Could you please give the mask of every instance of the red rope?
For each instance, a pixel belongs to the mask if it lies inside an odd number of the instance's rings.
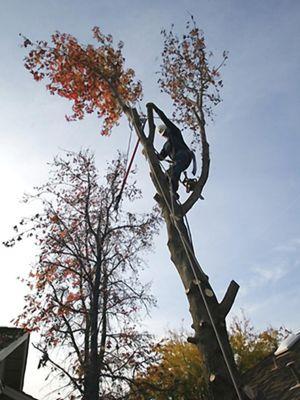
[[[136,144],[131,158],[126,172],[124,177],[122,185],[119,193],[116,199],[116,203],[114,208],[117,212],[118,206],[119,208],[119,203],[121,199],[124,188],[130,171],[139,145],[140,139],[138,139]]]

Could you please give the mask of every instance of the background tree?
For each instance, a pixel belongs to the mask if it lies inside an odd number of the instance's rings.
[[[157,356],[157,361],[148,366],[147,370],[143,373],[137,376],[134,388],[132,388],[130,400],[165,400],[169,399],[176,400],[205,400],[210,397],[207,385],[206,371],[203,359],[196,346],[187,342],[187,336],[182,332],[169,332],[169,336],[154,346],[153,350]]]
[[[40,366],[50,364],[51,372],[57,373],[67,387],[61,394],[62,398],[92,400],[100,398],[121,399],[137,373],[142,371],[145,362],[149,362],[151,337],[145,332],[140,332],[137,328],[140,312],[148,310],[155,300],[149,293],[149,286],[141,283],[138,276],[143,265],[141,254],[151,249],[153,236],[157,232],[160,218],[156,209],[148,214],[133,214],[120,207],[118,213],[114,211],[115,202],[125,172],[125,160],[120,156],[109,165],[104,180],[100,183],[93,156],[86,150],[76,154],[67,151],[65,158],[55,158],[50,178],[47,183],[35,189],[35,194],[26,197],[25,201],[37,200],[41,202],[41,212],[28,219],[24,219],[15,228],[17,236],[4,244],[9,247],[26,236],[33,236],[39,249],[38,257],[27,281],[29,292],[25,299],[24,311],[16,321],[19,326],[39,333],[40,340],[36,347],[42,354]],[[123,191],[123,201],[134,201],[140,197],[141,193],[134,183],[129,183]]]
[[[283,327],[279,327],[278,329],[271,327],[271,326],[260,332],[256,330],[249,319],[243,315],[241,319],[234,317],[230,326],[230,340],[237,362],[238,367],[240,372],[243,373],[255,365],[277,349],[281,341],[292,332]]]
[[[25,59],[25,66],[36,80],[46,79],[48,90],[73,101],[73,118],[83,118],[84,114],[96,111],[100,117],[104,118],[102,133],[107,135],[117,123],[122,115],[126,116],[132,125],[143,147],[143,151],[149,165],[151,178],[157,192],[155,198],[161,208],[168,232],[168,245],[172,260],[182,280],[189,302],[195,336],[189,340],[198,346],[199,350],[203,355],[208,372],[210,393],[214,399],[227,400],[247,398],[240,386],[239,378],[228,337],[225,319],[231,308],[238,290],[238,285],[232,280],[223,300],[219,303],[206,275],[197,260],[185,220],[186,214],[202,196],[202,192],[209,176],[210,156],[205,127],[207,118],[211,118],[213,107],[220,102],[219,91],[223,84],[220,78],[220,69],[228,57],[225,52],[216,67],[211,65],[211,52],[207,51],[203,33],[196,25],[193,17],[187,25],[187,33],[180,38],[174,32],[172,27],[170,32],[162,31],[164,42],[160,83],[161,90],[170,95],[175,105],[175,117],[185,126],[191,129],[202,150],[202,166],[200,175],[194,190],[182,204],[174,203],[170,195],[169,182],[161,167],[153,144],[155,128],[151,105],[147,111],[149,134],[145,135],[143,120],[144,114],[137,112],[136,105],[141,98],[141,83],[134,80],[134,71],[125,68],[122,53],[122,42],[115,46],[111,36],[103,34],[97,27],[92,30],[98,45],[81,45],[73,36],[57,32],[51,37],[51,45],[44,41],[33,42],[24,37],[24,47],[29,47],[30,51]]]
[[[149,400],[153,399],[158,400],[188,400],[192,399],[197,400],[206,400],[208,397],[208,390],[205,377],[205,370],[203,357],[199,354],[196,347],[186,341],[187,335],[184,331],[176,332],[171,331],[166,339],[155,345],[154,350],[157,355],[158,361],[149,365],[146,371],[137,377],[136,382],[136,387],[132,390],[131,397],[132,400]],[[230,340],[238,365],[239,370],[242,374],[247,370],[255,365],[277,349],[280,342],[286,337],[289,332],[284,328],[275,329],[271,327],[259,332],[255,330],[250,320],[243,315],[242,318],[235,317],[232,322],[229,330]]]

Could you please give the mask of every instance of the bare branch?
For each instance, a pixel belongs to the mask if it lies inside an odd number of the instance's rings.
[[[33,347],[42,353],[46,358],[56,369],[60,371],[69,378],[72,383],[80,393],[83,393],[83,389],[82,388],[78,383],[76,379],[64,368],[59,364],[54,361],[45,350],[42,349],[38,346],[34,344],[33,343]]]
[[[151,144],[153,144],[155,132],[155,127],[153,115],[153,109],[150,107],[148,107],[147,110],[148,121],[149,127],[149,134],[148,138]]]
[[[205,122],[204,117],[202,112],[202,119],[194,108],[194,113],[197,119],[199,125],[201,137],[202,151],[202,159],[201,174],[199,179],[193,191],[186,201],[182,204],[182,212],[184,216],[202,196],[202,192],[205,185],[208,179],[210,166],[210,158],[209,145],[206,138],[205,126]]]
[[[233,279],[230,283],[229,287],[228,287],[224,297],[219,306],[220,314],[224,318],[227,316],[232,307],[237,294],[239,289],[239,286]]]

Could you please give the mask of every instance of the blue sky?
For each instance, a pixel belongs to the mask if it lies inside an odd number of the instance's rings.
[[[129,132],[124,124],[109,138],[99,136],[99,122],[94,115],[78,123],[67,123],[63,116],[70,111],[70,104],[61,98],[50,96],[41,84],[34,82],[23,66],[24,49],[20,48],[19,32],[33,39],[46,39],[56,30],[71,33],[87,44],[91,39],[91,28],[96,25],[124,42],[127,65],[134,68],[144,87],[144,102],[153,101],[166,111],[171,112],[171,104],[168,98],[160,93],[156,82],[162,45],[160,30],[174,23],[178,32],[182,32],[191,12],[205,33],[208,47],[218,56],[225,49],[229,51],[229,60],[223,72],[223,102],[217,107],[215,121],[207,126],[212,158],[210,178],[205,190],[205,201],[199,202],[189,214],[189,218],[199,262],[207,273],[220,299],[232,278],[242,286],[231,315],[239,313],[242,307],[258,328],[283,325],[294,330],[299,330],[300,236],[300,183],[299,84],[298,71],[300,63],[299,40],[300,3],[296,0],[280,0],[250,1],[235,0],[133,1],[59,0],[45,1],[36,0],[21,1],[12,0],[1,3],[0,24],[1,28],[0,121],[1,215],[0,240],[6,239],[16,221],[29,210],[19,202],[23,193],[47,179],[48,168],[47,163],[62,149],[78,150],[83,147],[89,147],[95,151],[99,170],[116,154],[116,149],[126,150]],[[170,328],[189,327],[190,319],[183,289],[167,252],[165,230],[163,226],[154,254],[147,256],[149,267],[143,274],[143,278],[153,282],[153,291],[159,304],[145,324],[153,333],[161,334]],[[8,304],[1,310],[0,325],[7,325],[22,307],[24,288],[16,280],[17,276],[26,274],[34,258],[35,250],[32,245],[23,243],[14,249],[0,248],[1,271],[0,288],[1,304]],[[138,210],[146,210],[154,193],[144,158],[138,155],[139,183],[143,190],[145,200],[139,203]],[[37,396],[39,383],[34,383]]]

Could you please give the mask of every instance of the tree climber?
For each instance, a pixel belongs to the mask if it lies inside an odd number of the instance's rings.
[[[176,200],[180,197],[177,193],[181,173],[187,169],[193,158],[193,173],[195,176],[196,170],[196,166],[194,153],[189,148],[184,141],[180,129],[170,121],[162,111],[153,103],[147,103],[147,109],[152,108],[158,115],[164,124],[158,126],[158,131],[161,136],[166,139],[166,141],[162,149],[158,155],[158,160],[163,160],[168,156],[172,161],[172,166],[167,170],[167,174],[171,180],[172,188]]]

